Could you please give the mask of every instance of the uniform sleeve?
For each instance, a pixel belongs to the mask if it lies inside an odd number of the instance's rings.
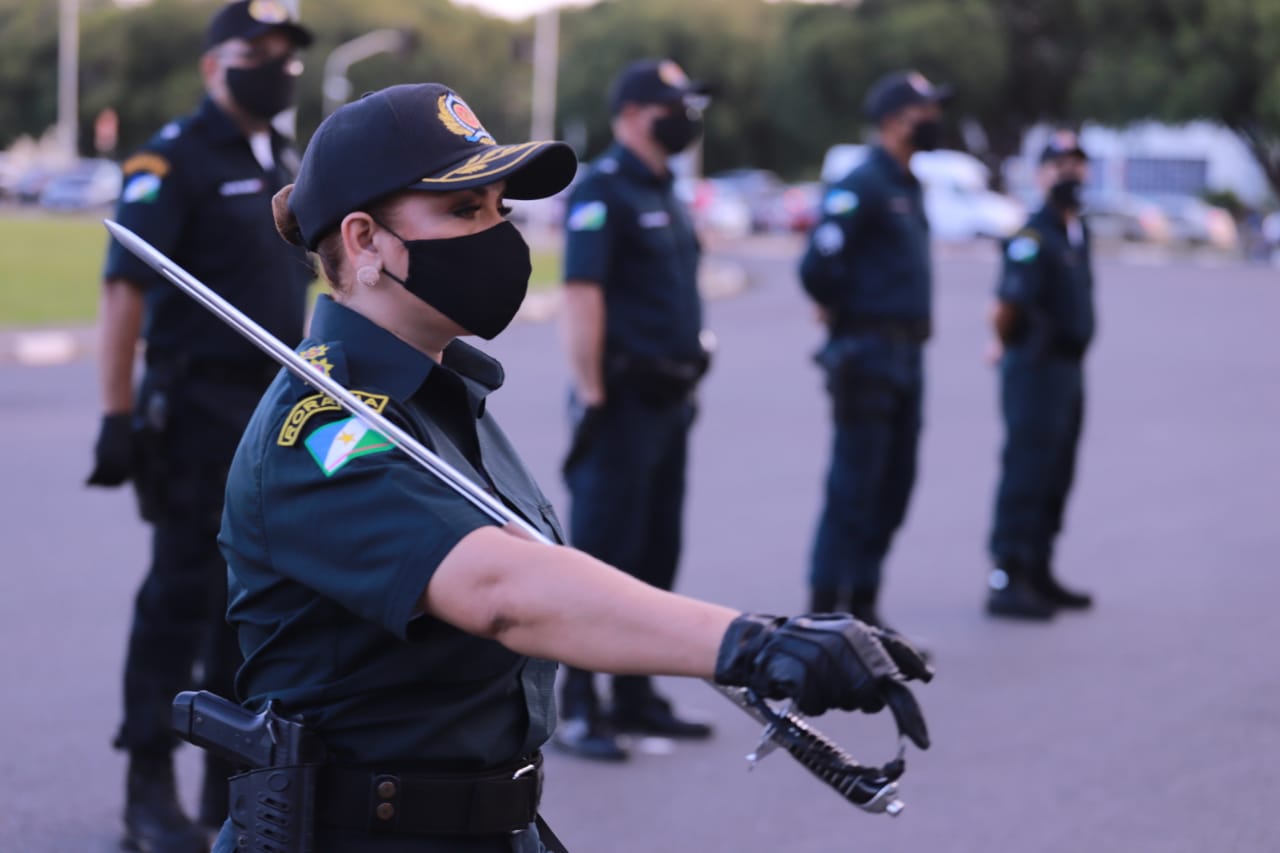
[[[162,253],[172,256],[186,219],[188,201],[169,150],[148,150],[133,155],[122,165],[123,185],[116,211],[116,221],[138,234]],[[115,240],[111,240],[103,273],[104,278],[123,278],[148,288],[165,280]]]
[[[832,186],[824,194],[821,206],[821,218],[810,235],[799,271],[803,287],[816,302],[825,305],[831,304],[839,288],[845,284],[851,267],[846,260],[855,251],[875,201],[873,194],[850,179]]]
[[[1043,274],[1041,245],[1039,235],[1030,230],[1024,230],[1008,241],[1004,249],[1002,271],[996,295],[1002,301],[1021,306],[1034,305],[1040,298],[1043,285]]]
[[[405,640],[423,593],[442,560],[469,532],[492,523],[482,512],[379,435],[349,418],[312,428],[306,438],[293,447],[270,446],[265,450],[260,482],[264,543],[275,570]]]
[[[564,258],[564,277],[565,281],[605,282],[608,275],[621,212],[609,199],[601,180],[596,176],[589,176],[572,193],[567,210],[565,224],[566,244]]]

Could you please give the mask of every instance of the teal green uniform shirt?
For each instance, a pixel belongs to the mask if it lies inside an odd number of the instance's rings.
[[[554,720],[552,663],[526,658],[494,642],[469,635],[420,611],[421,598],[440,562],[465,535],[493,521],[428,471],[294,376],[281,372],[260,403],[236,453],[228,481],[226,506],[219,542],[229,566],[229,620],[237,629],[245,661],[237,677],[237,696],[255,710],[272,699],[319,731],[337,761],[418,764],[466,769],[491,767],[534,752],[549,736]],[[450,344],[440,365],[357,313],[322,296],[300,354],[415,436],[460,471],[495,494],[553,541],[564,541],[555,514],[486,408],[487,395],[502,384],[501,365],[462,341]]]

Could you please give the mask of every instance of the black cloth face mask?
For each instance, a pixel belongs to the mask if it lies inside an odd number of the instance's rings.
[[[703,133],[703,122],[700,112],[691,108],[684,108],[674,113],[657,118],[653,123],[651,132],[654,139],[664,150],[673,155],[685,150]]]
[[[384,269],[386,275],[469,332],[490,341],[510,324],[523,302],[532,270],[529,248],[519,231],[507,220],[495,226],[474,234],[442,239],[405,240],[385,225],[378,224],[401,241],[409,255],[407,275],[402,279]]]
[[[915,124],[912,130],[910,141],[914,151],[934,151],[940,146],[943,127],[941,121],[934,119],[925,119]]]
[[[1076,179],[1064,179],[1052,185],[1049,191],[1049,201],[1055,207],[1061,210],[1077,211],[1082,207],[1082,200],[1081,195],[1083,186],[1081,181]]]
[[[295,57],[287,55],[276,60],[248,68],[227,68],[226,73],[226,82],[228,90],[239,107],[253,117],[268,120],[294,104],[298,76],[290,66],[297,61]]]

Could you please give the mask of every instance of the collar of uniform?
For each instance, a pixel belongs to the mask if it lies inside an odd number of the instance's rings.
[[[215,143],[243,142],[246,138],[245,133],[226,112],[213,101],[207,94],[203,99],[196,113],[196,121],[202,124],[207,130],[208,138]],[[275,129],[274,125],[268,125],[268,130],[272,140],[273,151],[278,152],[284,137]]]
[[[321,342],[340,342],[346,362],[349,386],[355,388],[378,388],[387,392],[400,402],[406,401],[421,387],[437,364],[432,359],[358,313],[339,304],[324,294],[317,301],[308,337]],[[499,362],[460,340],[455,340],[445,348],[442,365],[457,374],[464,381],[472,414],[478,418],[483,412],[485,397],[503,384],[504,372]]]
[[[609,151],[607,156],[612,156],[619,165],[619,169],[627,176],[635,180],[662,186],[668,186],[673,182],[674,178],[670,172],[660,175],[655,173],[638,157],[628,149],[619,143],[615,142]]]
[[[1031,218],[1031,222],[1043,226],[1049,226],[1065,234],[1067,230],[1066,221],[1062,214],[1047,202],[1040,209],[1035,212]]]
[[[881,145],[873,145],[869,158],[876,161],[881,172],[892,177],[901,183],[915,185],[919,183],[915,175],[900,163]]]

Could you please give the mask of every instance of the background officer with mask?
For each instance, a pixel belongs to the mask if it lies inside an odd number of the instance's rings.
[[[931,270],[929,236],[921,186],[909,168],[913,153],[937,148],[941,131],[940,104],[951,92],[934,86],[917,72],[897,72],[877,80],[866,98],[866,117],[878,127],[878,138],[864,163],[829,188],[799,271],[803,286],[817,304],[820,319],[829,329],[829,340],[817,356],[832,396],[835,435],[824,506],[813,547],[810,582],[812,610],[850,612],[865,622],[883,625],[877,607],[883,563],[894,533],[904,518],[915,477],[918,438],[922,423],[923,345],[931,331]]]
[[[1046,194],[1045,204],[1007,245],[993,318],[1000,356],[1001,402],[1006,433],[990,548],[995,567],[989,575],[988,613],[997,616],[1046,620],[1060,609],[1082,610],[1092,606],[1091,595],[1061,586],[1051,569],[1053,542],[1060,530],[1067,497],[1072,484],[1084,405],[1082,360],[1094,333],[1093,283],[1088,232],[1081,217],[1081,192],[1087,173],[1087,158],[1073,132],[1055,132],[1042,154],[1038,179]]]
[[[564,329],[573,382],[570,414],[575,428],[563,471],[572,499],[570,536],[574,546],[666,591],[672,589],[680,550],[688,432],[694,417],[694,391],[709,362],[700,342],[702,310],[696,282],[700,248],[685,208],[675,195],[668,158],[688,148],[701,134],[705,88],[689,80],[675,61],[643,60],[626,67],[614,82],[611,98],[613,145],[592,166],[571,196],[566,222]],[[604,760],[622,760],[627,756],[612,734],[617,731],[690,738],[709,737],[710,727],[678,718],[645,676],[615,676],[611,720],[603,720],[591,672],[568,668],[560,705],[565,722],[557,732],[557,745],[577,755]]]
[[[153,525],[151,566],[137,596],[124,674],[124,719],[115,744],[128,752],[125,846],[160,853],[206,850],[206,832],[188,819],[176,798],[171,753],[176,742],[169,730],[170,703],[177,691],[192,688],[197,668],[207,688],[228,696],[240,655],[225,620],[226,566],[216,547],[227,470],[245,424],[276,369],[273,363],[213,315],[158,276],[118,244],[111,244],[105,265],[101,307],[101,382],[104,410],[90,486],[117,486],[133,478],[143,518]],[[271,211],[271,195],[293,179],[298,154],[269,124],[272,117],[291,106],[301,64],[296,51],[312,42],[310,33],[293,22],[279,0],[242,0],[222,7],[209,24],[200,68],[207,95],[194,114],[168,124],[123,164],[125,183],[116,217],[282,339],[296,343],[303,333],[306,289],[313,275],[304,252],[278,240]],[[204,826],[218,827],[226,816],[226,766],[208,762],[199,818]],[[138,337],[146,338],[146,370],[136,397],[131,379]]]

